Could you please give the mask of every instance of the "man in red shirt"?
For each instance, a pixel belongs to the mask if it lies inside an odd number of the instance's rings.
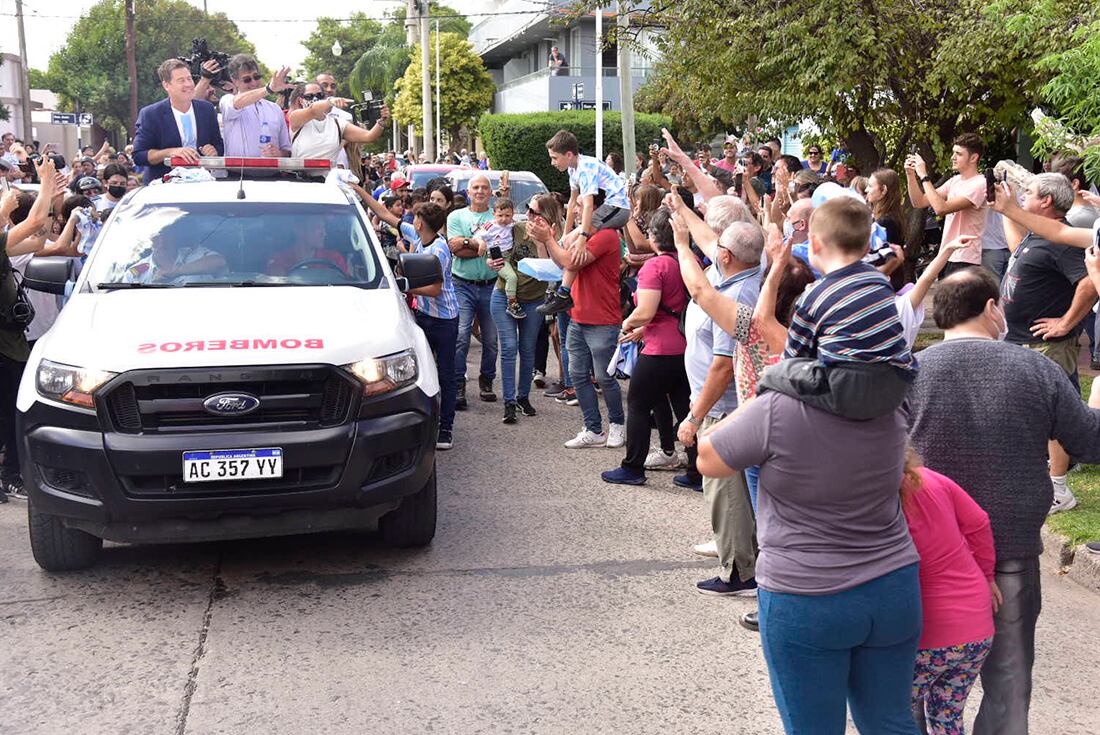
[[[590,238],[578,238],[575,247],[566,250],[550,237],[547,242],[550,256],[561,267],[575,272],[576,276],[571,292],[574,305],[570,312],[571,321],[566,338],[570,374],[583,414],[585,428],[575,437],[565,443],[566,448],[621,447],[625,444],[625,419],[620,388],[615,378],[608,375],[607,370],[617,344],[621,327],[621,313],[619,301],[619,267],[621,256],[619,237],[616,230],[604,229],[596,231]],[[604,434],[597,393],[590,379],[593,373],[601,385],[608,414],[608,432]]]

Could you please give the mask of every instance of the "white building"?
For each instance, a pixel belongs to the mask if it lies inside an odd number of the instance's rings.
[[[603,97],[606,109],[621,110],[617,64],[617,48],[613,45],[604,48],[597,59],[594,12],[563,26],[564,17],[571,0],[494,0],[491,12],[498,13],[484,19],[470,30],[469,40],[483,60],[497,87],[492,111],[499,113],[543,112],[564,109],[577,97],[588,107],[594,105],[596,73],[603,75]],[[654,51],[645,30],[640,39],[648,54],[632,53],[631,84],[636,91],[652,71]],[[569,66],[555,72],[548,66],[550,51],[555,45],[565,56]],[[614,28],[615,15],[609,6],[604,8],[603,27],[605,35]]]

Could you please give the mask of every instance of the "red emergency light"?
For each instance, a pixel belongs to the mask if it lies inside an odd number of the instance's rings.
[[[257,157],[200,157],[198,162],[189,161],[181,157],[175,156],[170,159],[169,166],[174,167],[199,167],[209,169],[231,170],[250,169],[305,170],[332,169],[331,161],[324,159]]]

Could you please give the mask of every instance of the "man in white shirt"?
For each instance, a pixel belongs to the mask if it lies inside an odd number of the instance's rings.
[[[229,60],[227,71],[234,86],[234,93],[225,95],[219,100],[226,156],[259,157],[289,157],[291,146],[289,132],[281,107],[265,98],[291,87],[285,81],[290,71],[286,66],[276,73],[269,82],[264,84],[256,60],[248,54],[237,54]]]

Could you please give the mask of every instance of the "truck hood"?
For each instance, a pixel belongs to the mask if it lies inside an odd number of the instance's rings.
[[[238,288],[184,288],[157,290],[127,290],[74,294],[36,353],[55,362],[120,372],[133,369],[318,363],[345,364],[369,357],[379,357],[409,348],[423,339],[399,294],[391,289],[367,290],[343,286]]]

